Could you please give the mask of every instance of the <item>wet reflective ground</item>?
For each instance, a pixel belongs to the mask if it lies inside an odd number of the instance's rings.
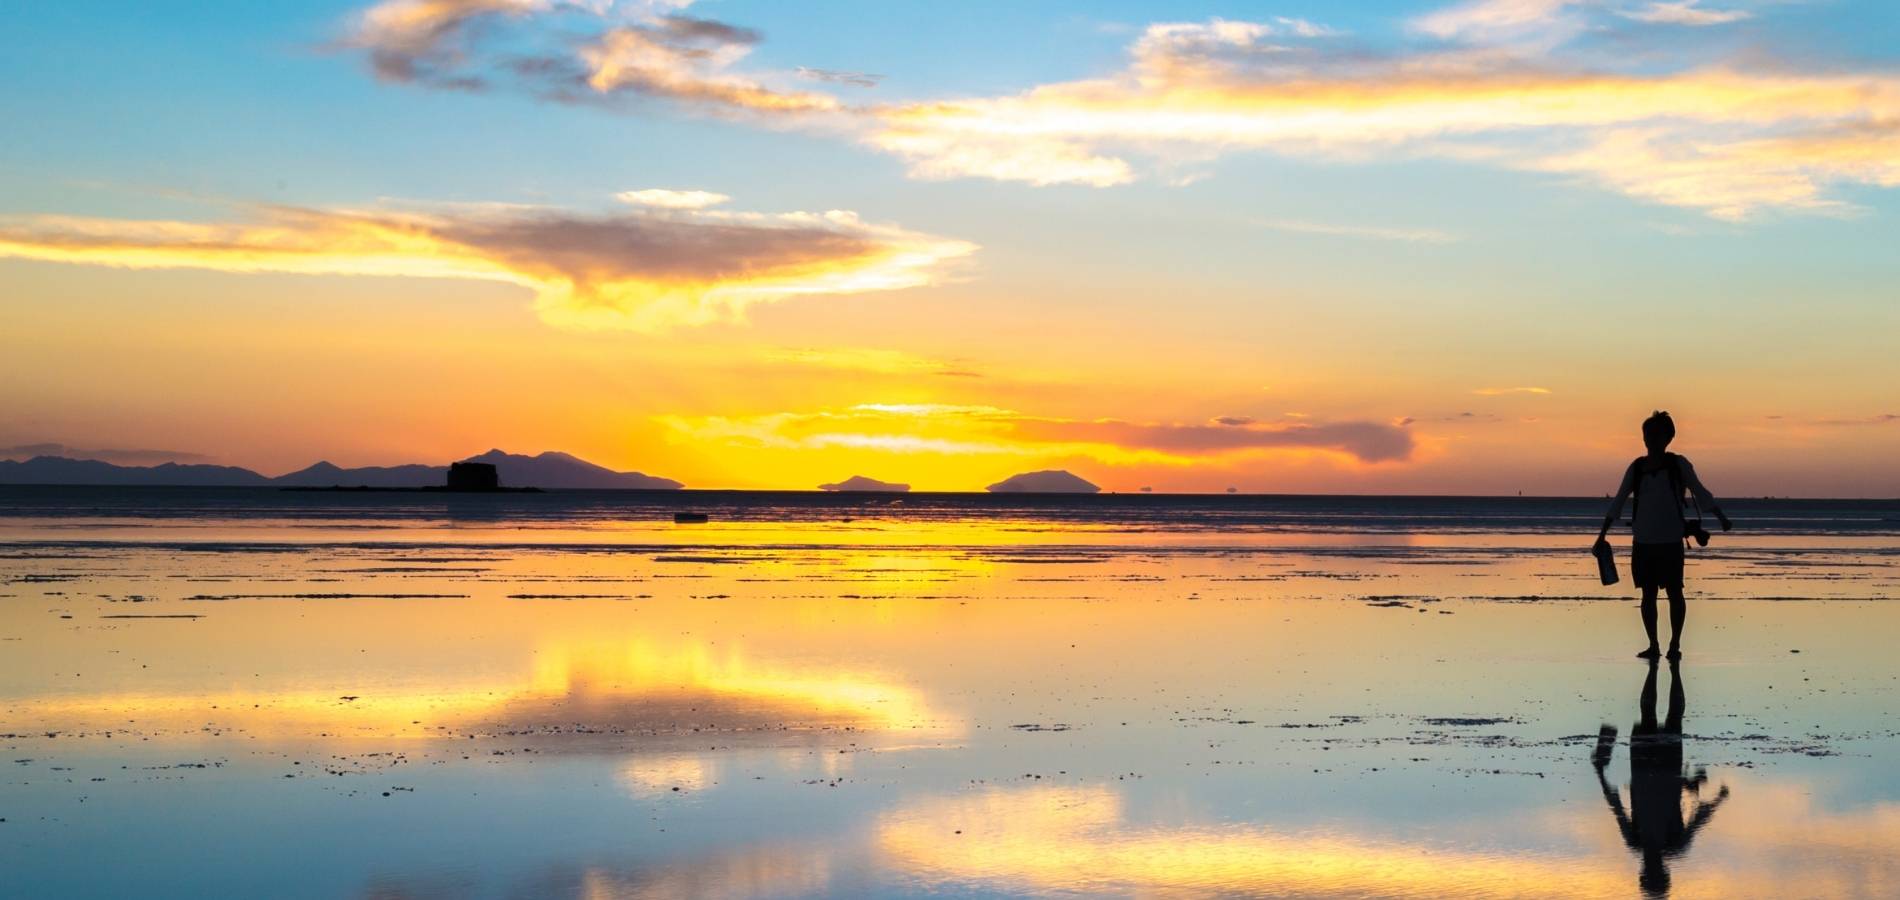
[[[715,525],[591,524],[585,541],[554,524],[171,521],[136,524],[0,521],[0,896],[588,897],[1111,894],[1117,895],[1867,897],[1900,895],[1900,716],[1896,550],[1889,536],[1739,535],[1692,555],[1690,629],[1681,667],[1644,665],[1635,606],[1621,589],[1599,588],[1584,539],[1537,533],[1237,533],[1040,525],[1036,520]]]

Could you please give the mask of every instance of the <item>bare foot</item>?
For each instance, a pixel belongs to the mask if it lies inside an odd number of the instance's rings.
[[[1657,659],[1662,655],[1659,647],[1653,645],[1635,655],[1638,657],[1651,660]]]
[[[1666,654],[1666,659],[1673,661],[1679,661],[1682,657],[1681,649],[1672,647]]]

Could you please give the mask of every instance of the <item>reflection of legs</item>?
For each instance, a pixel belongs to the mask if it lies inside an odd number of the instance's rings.
[[[1667,588],[1670,607],[1670,617],[1672,629],[1672,639],[1669,651],[1672,658],[1680,656],[1680,644],[1686,616],[1686,602],[1682,587],[1678,585]],[[1655,632],[1654,627],[1655,615],[1652,598],[1652,606],[1647,615],[1647,620],[1650,624],[1650,631],[1652,646],[1655,642]]]
[[[1670,666],[1671,678],[1671,686],[1666,717],[1663,726],[1663,732],[1680,735],[1686,704],[1685,693],[1679,667],[1673,660]],[[1653,687],[1649,691],[1651,707],[1653,711]],[[1651,681],[1653,685],[1653,670]]]
[[[1660,655],[1660,650],[1657,631],[1657,587],[1646,585],[1642,589],[1642,596],[1640,610],[1643,623],[1649,641],[1647,649],[1637,655],[1653,659]],[[1675,613],[1672,607],[1672,618]]]
[[[1652,659],[1639,698],[1640,721],[1637,731],[1641,734],[1653,734],[1656,728],[1657,672],[1658,667]],[[1679,692],[1679,683],[1672,679],[1671,716],[1678,715],[1680,708],[1676,703]]]

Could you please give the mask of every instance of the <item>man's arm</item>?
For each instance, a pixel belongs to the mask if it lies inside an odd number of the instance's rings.
[[[1640,846],[1639,837],[1633,821],[1628,814],[1622,800],[1620,791],[1607,781],[1602,768],[1598,768],[1596,772],[1603,797],[1616,820],[1620,832],[1628,844],[1633,847]]]
[[[1600,530],[1597,542],[1601,543],[1605,542],[1608,531],[1621,515],[1625,502],[1635,488],[1636,467],[1633,462],[1626,472]]]
[[[1701,506],[1716,516],[1723,530],[1728,532],[1732,527],[1732,523],[1721,509],[1715,497],[1701,482],[1689,460],[1685,457],[1678,456],[1683,479],[1691,492]]]
[[[1730,794],[1729,788],[1724,784],[1713,801],[1698,801],[1691,819],[1686,825],[1680,848],[1686,850],[1689,843],[1708,822],[1717,810],[1728,798]]]

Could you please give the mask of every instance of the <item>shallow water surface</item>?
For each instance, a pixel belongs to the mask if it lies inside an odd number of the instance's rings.
[[[1900,884],[1900,782],[1887,762],[1898,740],[1894,537],[1873,526],[1782,526],[1728,536],[1693,554],[1688,658],[1675,670],[1632,659],[1641,631],[1626,591],[1597,586],[1587,538],[1562,534],[1572,507],[1477,506],[1468,520],[1425,506],[1368,529],[1373,512],[1210,507],[1174,526],[1156,509],[933,508],[812,506],[677,528],[663,510],[597,498],[467,516],[432,507],[298,499],[290,513],[277,493],[126,496],[0,492],[0,891],[7,896],[697,896],[1134,894],[1318,896],[1893,896]]]

